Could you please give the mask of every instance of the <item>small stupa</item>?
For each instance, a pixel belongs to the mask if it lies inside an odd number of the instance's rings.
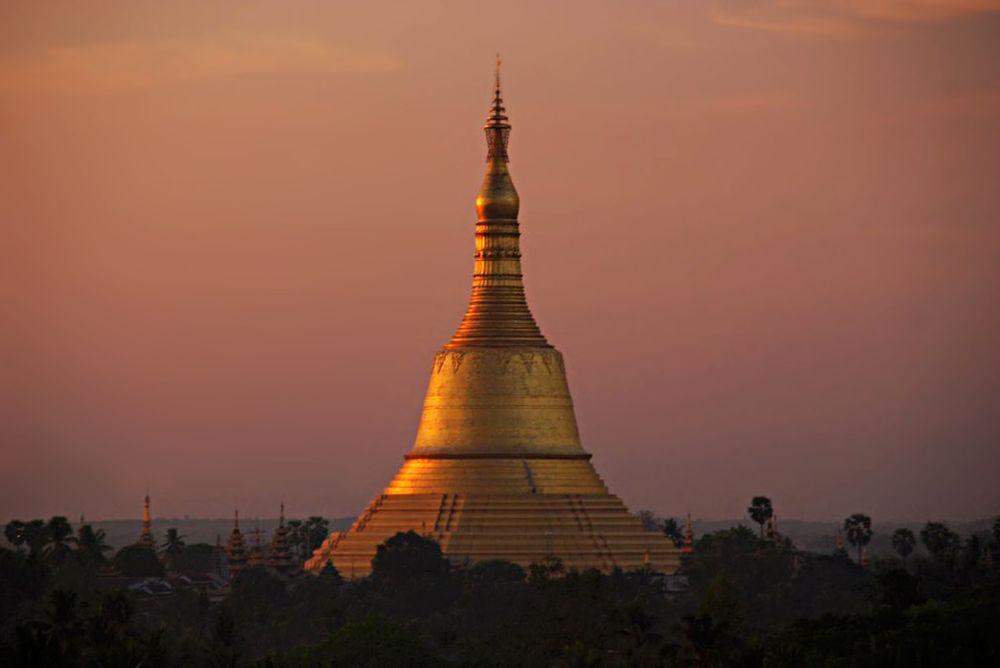
[[[238,510],[236,509],[234,517],[234,526],[227,543],[226,554],[230,579],[234,578],[247,567],[247,553],[245,541],[243,535],[240,530]]]

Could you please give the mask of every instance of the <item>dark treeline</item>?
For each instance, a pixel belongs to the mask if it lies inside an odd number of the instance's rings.
[[[134,545],[109,558],[102,537],[82,529],[73,537],[61,519],[12,525],[7,536],[16,549],[0,549],[0,666],[260,666],[723,666],[1000,666],[1000,571],[991,557],[1000,546],[1000,520],[992,533],[961,538],[942,523],[928,523],[921,532],[892,536],[900,556],[867,560],[862,550],[871,536],[870,518],[854,514],[844,523],[845,548],[830,556],[799,551],[773,527],[769,500],[759,496],[748,510],[760,531],[739,527],[698,537],[683,558],[682,581],[647,571],[609,573],[568,571],[554,558],[524,569],[500,560],[459,568],[445,560],[437,543],[413,533],[399,534],[378,549],[371,577],[347,583],[330,564],[318,575],[281,576],[264,569],[246,569],[230,584],[228,594],[215,602],[203,591],[181,588],[161,600],[98,585],[110,570],[157,567],[135,565]],[[198,558],[176,533],[168,535],[159,561],[173,559],[168,568],[210,568],[208,553]],[[679,522],[647,518],[682,545]],[[928,556],[913,553],[919,542]]]

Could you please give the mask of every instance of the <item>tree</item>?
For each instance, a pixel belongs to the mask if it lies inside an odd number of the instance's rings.
[[[330,533],[329,525],[329,521],[320,516],[310,516],[305,522],[303,526],[306,537],[306,543],[307,557],[311,555],[316,548],[318,548]]]
[[[212,573],[217,567],[215,548],[211,545],[206,543],[196,543],[182,546],[177,552],[167,555],[170,569],[182,573]]]
[[[41,556],[49,539],[48,526],[44,520],[36,519],[26,523],[23,528],[24,543],[28,546],[30,555],[36,558]]]
[[[12,545],[19,548],[25,541],[24,531],[25,527],[25,522],[16,519],[10,521],[5,525],[4,534],[7,541]]]
[[[70,545],[75,544],[77,539],[73,536],[73,529],[66,517],[62,516],[53,516],[46,525],[47,545],[44,552],[47,558],[53,565],[60,566],[65,562],[71,550]]]
[[[392,585],[398,585],[417,578],[441,579],[450,572],[450,563],[444,558],[439,545],[436,541],[421,536],[412,530],[398,533],[379,546],[375,556],[372,560],[372,578],[375,582]]]
[[[130,577],[163,577],[164,569],[155,552],[151,547],[135,544],[124,547],[115,554],[113,562],[116,569],[120,574]]]
[[[36,558],[40,556],[48,540],[48,527],[43,520],[37,519],[26,522],[14,519],[6,524],[4,533],[7,540],[16,547],[27,546],[30,556]]]
[[[675,547],[681,547],[684,543],[684,536],[679,522],[674,518],[666,518],[662,523],[660,527],[662,533],[670,539],[674,543]]]
[[[1000,548],[1000,515],[994,519],[992,527],[992,534],[994,543]]]
[[[643,509],[638,511],[636,515],[643,527],[647,531],[659,531],[660,521],[656,514],[649,510]]]
[[[168,528],[166,532],[166,537],[163,544],[163,552],[165,555],[174,556],[180,553],[186,545],[184,539],[186,536],[180,534],[177,528]]]
[[[748,513],[751,519],[760,526],[760,538],[764,539],[764,526],[773,515],[773,509],[771,500],[767,497],[763,496],[756,496],[752,498],[751,504],[748,508]]]
[[[944,522],[928,522],[920,533],[921,540],[934,559],[942,563],[950,563],[957,556],[961,543],[959,535],[951,530]]]
[[[386,617],[372,615],[361,619],[350,621],[328,637],[325,641],[312,648],[301,648],[293,657],[292,665],[316,665],[355,666],[359,668],[376,668],[382,666],[406,666],[414,668],[427,668],[449,665],[434,655],[421,638],[399,622]]]
[[[863,547],[869,543],[873,534],[871,527],[871,518],[861,513],[856,513],[845,519],[844,528],[845,536],[850,543],[858,548],[858,562],[862,563]]]
[[[894,549],[904,561],[914,550],[916,543],[916,538],[912,530],[905,528],[899,528],[892,534],[892,544]]]
[[[309,556],[305,554],[307,538],[302,521],[297,519],[292,519],[287,522],[287,537],[289,546],[299,560],[303,560]]]
[[[106,542],[106,535],[103,529],[94,530],[90,524],[84,524],[78,529],[76,542],[80,556],[91,563],[101,563],[106,560],[104,553],[113,549]]]

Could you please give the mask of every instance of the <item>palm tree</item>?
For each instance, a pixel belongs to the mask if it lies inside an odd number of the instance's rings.
[[[311,555],[316,548],[320,546],[330,533],[329,526],[329,521],[320,516],[310,516],[305,522],[304,527],[306,531],[307,543],[307,555]]]
[[[53,516],[46,525],[47,541],[48,545],[45,549],[45,556],[55,565],[63,565],[71,550],[70,545],[76,544],[77,540],[73,535],[73,530],[67,518],[63,516]]]
[[[165,540],[163,544],[163,552],[165,555],[174,556],[180,553],[186,545],[185,541],[183,540],[186,536],[179,534],[178,528],[168,528],[166,534]]]
[[[302,521],[294,519],[288,521],[286,524],[288,531],[288,541],[290,546],[295,552],[298,559],[303,559],[304,555],[306,538]]]
[[[759,524],[760,528],[760,537],[763,541],[764,535],[764,525],[773,515],[773,509],[771,500],[767,497],[761,496],[756,496],[752,498],[751,504],[748,508],[748,514],[753,521]]]
[[[16,547],[27,546],[31,557],[36,558],[40,556],[48,540],[48,528],[44,520],[36,519],[28,522],[13,520],[7,523],[4,533],[7,540]]]
[[[19,547],[24,544],[25,540],[25,535],[24,535],[26,524],[22,521],[14,519],[10,521],[5,525],[4,534],[7,541],[15,547]]]
[[[858,562],[862,564],[863,549],[870,541],[873,534],[871,527],[871,517],[860,513],[856,513],[845,519],[844,526],[844,531],[847,539],[850,543],[858,548]]]
[[[114,549],[106,543],[106,535],[103,529],[94,530],[90,524],[83,524],[78,530],[76,542],[78,550],[84,558],[96,563],[101,563],[105,561],[104,553]]]
[[[900,556],[905,561],[908,556],[913,552],[916,542],[916,538],[913,532],[907,528],[900,528],[895,531],[892,536],[892,543],[895,550]]]
[[[952,531],[946,524],[939,522],[928,522],[920,533],[920,538],[932,556],[939,562],[949,562],[957,555],[961,545],[961,540],[958,534]]]

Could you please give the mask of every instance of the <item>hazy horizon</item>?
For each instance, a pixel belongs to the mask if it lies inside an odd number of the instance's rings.
[[[5,317],[0,353],[6,372],[0,387],[0,514],[12,517],[136,517],[148,488],[157,514],[200,516],[270,515],[284,498],[291,515],[352,516],[382,491],[412,445],[433,355],[461,320],[471,283],[475,197],[485,164],[482,131],[496,50],[502,50],[513,179],[520,193],[527,299],[545,336],[564,354],[583,444],[604,480],[629,506],[726,519],[742,516],[752,495],[770,495],[778,514],[832,521],[863,511],[876,521],[975,520],[1000,513],[1000,3],[984,0],[709,3],[507,3],[487,21],[476,3],[330,5],[322,2],[136,3],[8,3],[0,9],[0,291]]]

